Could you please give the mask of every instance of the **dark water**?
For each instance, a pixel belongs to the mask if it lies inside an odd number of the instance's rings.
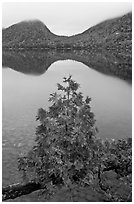
[[[132,133],[131,129],[132,113],[132,89],[131,82],[118,78],[127,78],[131,74],[129,67],[127,73],[123,71],[123,59],[121,65],[119,59],[112,57],[112,59],[105,55],[90,53],[88,54],[81,51],[72,53],[52,52],[30,52],[30,51],[18,53],[6,51],[7,52],[3,52],[3,72],[2,70],[3,78],[2,86],[3,96],[3,125],[3,137],[3,184],[4,186],[13,183],[20,182],[20,176],[17,171],[17,156],[28,151],[31,147],[35,138],[35,129],[38,124],[35,120],[38,108],[47,108],[49,104],[48,102],[49,94],[56,91],[56,84],[62,82],[62,77],[68,77],[70,73],[75,81],[76,80],[81,86],[80,91],[83,91],[84,96],[89,95],[92,99],[91,107],[96,119],[96,125],[99,130],[98,137],[105,138],[113,138],[117,139],[120,138],[131,137]]]

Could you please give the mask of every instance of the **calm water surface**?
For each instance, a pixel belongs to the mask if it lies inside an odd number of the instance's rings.
[[[17,164],[16,160],[19,155],[29,150],[34,142],[35,136],[35,129],[38,124],[35,120],[36,118],[38,108],[47,108],[49,104],[48,99],[50,93],[56,92],[56,84],[62,82],[62,77],[68,77],[70,73],[76,81],[81,85],[80,91],[83,91],[84,96],[89,95],[92,99],[91,107],[96,119],[96,125],[99,130],[98,137],[105,138],[120,138],[131,137],[132,134],[131,129],[132,97],[131,90],[132,89],[131,84],[116,77],[112,77],[101,73],[94,70],[79,62],[68,60],[64,61],[60,61],[53,63],[45,73],[39,76],[35,75],[27,75],[13,70],[9,68],[4,68],[2,73],[3,75],[3,100],[2,98],[3,104],[3,185],[6,185],[20,181],[20,176],[17,172]]]

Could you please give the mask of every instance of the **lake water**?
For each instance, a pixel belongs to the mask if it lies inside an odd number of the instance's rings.
[[[47,57],[46,61],[40,57],[37,64],[34,57],[30,56],[30,59],[27,63],[28,57],[24,52],[22,58],[18,58],[15,60],[8,52],[8,57],[3,59],[4,63],[2,73],[3,77],[2,86],[3,99],[2,97],[3,107],[2,117],[3,121],[2,143],[3,157],[3,186],[10,184],[20,182],[20,176],[17,171],[17,157],[21,154],[27,152],[31,147],[35,138],[35,130],[38,123],[36,120],[37,110],[42,107],[42,108],[46,109],[49,105],[48,99],[50,94],[56,91],[56,84],[61,83],[63,77],[67,77],[71,74],[73,79],[77,81],[80,85],[80,91],[83,92],[84,96],[90,96],[92,100],[91,104],[92,110],[95,114],[96,124],[99,130],[98,137],[105,138],[115,138],[115,139],[128,137],[132,136],[131,124],[132,118],[132,89],[131,82],[112,76],[106,74],[98,71],[97,64],[95,68],[84,65],[88,63],[79,60],[75,61],[75,57],[71,60],[67,60],[59,55],[55,55]],[[105,70],[106,64],[102,64]],[[28,68],[28,64],[30,64],[30,68]],[[36,72],[38,70],[38,75]]]

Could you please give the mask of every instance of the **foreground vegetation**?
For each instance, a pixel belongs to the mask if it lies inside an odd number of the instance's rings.
[[[95,118],[90,106],[91,98],[84,98],[81,92],[78,92],[79,84],[74,81],[71,76],[63,80],[64,85],[58,84],[57,85],[59,93],[56,92],[50,95],[49,101],[52,103],[48,110],[40,108],[38,112],[37,120],[39,120],[40,124],[37,128],[36,133],[37,137],[36,138],[35,144],[28,154],[18,159],[19,164],[18,169],[22,172],[22,176],[25,183],[32,182],[39,184],[43,195],[44,201],[64,201],[68,202],[75,201],[83,201],[87,202],[94,201],[131,201],[132,197],[131,192],[132,188],[131,184],[132,168],[132,145],[131,138],[124,139],[116,141],[114,140],[104,140],[97,138],[96,134],[98,130],[95,126]]]

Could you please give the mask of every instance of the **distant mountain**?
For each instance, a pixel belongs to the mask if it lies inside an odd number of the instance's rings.
[[[105,21],[92,27],[80,34],[72,37],[70,39],[79,42],[75,42],[78,44],[81,40],[83,47],[93,48],[91,47],[98,47],[116,50],[117,48],[121,49],[125,49],[126,52],[131,52],[132,38],[132,13],[129,13],[125,15],[124,16],[108,20]]]
[[[2,30],[2,44],[3,48],[12,48],[26,49],[30,48],[55,49],[78,49],[95,50],[106,49],[109,51],[131,55],[132,35],[132,13],[129,13],[124,16],[108,20],[107,20],[92,27],[82,33],[70,37],[64,36],[58,36],[54,34],[40,21],[27,21],[15,24],[7,28]]]
[[[57,36],[50,31],[41,21],[35,20],[37,21],[26,21],[18,23],[13,25],[8,28],[2,30],[2,39],[3,47],[20,47],[18,48],[27,47],[43,47],[49,44],[52,40],[53,39],[57,38],[59,36]]]

